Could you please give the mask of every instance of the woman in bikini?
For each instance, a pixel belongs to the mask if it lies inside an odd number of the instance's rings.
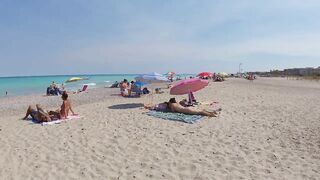
[[[217,117],[218,113],[215,111],[211,112],[204,110],[200,110],[190,109],[192,108],[182,106],[181,104],[177,103],[175,98],[171,98],[169,101],[169,109],[173,112],[181,113],[185,114],[194,115],[199,115],[213,117]]]
[[[217,111],[209,112],[211,111],[201,110],[197,110],[187,107],[182,106],[181,104],[176,102],[175,98],[171,98],[168,102],[161,103],[156,105],[144,105],[144,108],[150,110],[161,111],[168,112],[166,111],[180,113],[191,115],[199,115],[213,117],[217,117],[218,114]]]
[[[34,120],[38,122],[48,122],[54,120],[62,119],[66,119],[68,117],[69,113],[70,110],[73,116],[78,114],[75,114],[72,108],[70,100],[68,100],[68,95],[65,91],[61,96],[63,100],[63,102],[60,110],[46,112],[41,108],[39,104],[36,105],[36,109],[35,109],[31,106],[28,107],[27,112],[24,118],[22,119],[26,120],[28,118],[29,114],[33,119]]]
[[[73,110],[71,105],[71,101],[69,100],[68,99],[68,95],[67,93],[63,93],[62,95],[63,103],[61,106],[60,113],[61,118],[64,119],[62,118],[67,118],[69,114],[69,111],[71,111],[72,115],[78,115],[76,114],[75,114]]]

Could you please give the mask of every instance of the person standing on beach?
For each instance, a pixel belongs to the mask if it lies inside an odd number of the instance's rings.
[[[6,90],[6,95],[7,97],[8,93]]]

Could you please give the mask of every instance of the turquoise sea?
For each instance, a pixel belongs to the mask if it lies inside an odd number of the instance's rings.
[[[58,84],[64,83],[67,90],[77,90],[82,88],[84,84],[88,84],[90,88],[105,87],[110,85],[116,81],[121,81],[124,79],[128,79],[129,81],[133,80],[138,75],[134,74],[109,74],[107,75],[68,75],[46,76],[35,76],[13,77],[0,77],[0,97],[11,96],[27,95],[34,94],[46,94],[46,88],[54,81]],[[88,78],[88,80],[83,80],[75,82],[69,83],[65,83],[65,81],[73,77],[77,77]],[[179,75],[183,78],[190,75],[186,74]],[[8,92],[8,95],[5,93]]]

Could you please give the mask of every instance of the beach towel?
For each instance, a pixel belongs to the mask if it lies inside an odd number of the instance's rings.
[[[47,125],[60,124],[60,123],[75,119],[78,119],[82,117],[78,115],[74,115],[76,116],[68,116],[67,119],[61,119],[48,122],[42,122],[40,123],[36,121],[33,119],[31,119],[31,123],[38,124],[40,124],[44,126]]]
[[[165,112],[155,111],[150,111],[146,113],[147,115],[152,116],[154,117],[163,119],[168,120],[178,121],[187,123],[192,124],[197,122],[200,121],[203,116],[197,115],[188,115],[180,113]]]

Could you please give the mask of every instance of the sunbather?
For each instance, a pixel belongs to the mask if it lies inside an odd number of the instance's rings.
[[[169,101],[168,105],[170,109],[172,112],[176,112],[185,114],[194,115],[200,115],[212,117],[216,117],[217,116],[217,112],[215,111],[211,112],[204,110],[201,111],[192,109],[187,107],[183,107],[183,106],[176,102],[175,98],[171,98]]]
[[[62,119],[66,119],[68,116],[70,110],[72,113],[72,115],[76,115],[72,109],[71,103],[69,99],[68,101],[68,95],[65,91],[61,96],[63,100],[63,104],[61,105],[61,109],[54,111],[45,112],[40,106],[38,103],[36,106],[36,110],[30,106],[28,107],[27,112],[24,118],[22,119],[26,120],[28,118],[29,114],[35,121],[40,122],[48,122],[53,120]]]
[[[60,118],[67,118],[68,114],[69,116],[69,111],[71,111],[72,115],[76,115],[73,110],[71,104],[70,100],[68,100],[68,95],[67,93],[63,93],[61,97],[63,100],[63,105],[62,103],[61,108],[59,112],[60,114]]]
[[[166,102],[155,105],[144,105],[144,109],[145,108],[149,110],[162,111],[167,111],[181,113],[191,115],[199,115],[206,116],[215,117],[219,114],[215,111],[211,112],[205,110],[199,111],[201,110],[195,110],[188,107],[185,107],[181,105],[184,102],[182,101],[179,103],[176,102],[175,98],[171,98],[169,102]]]
[[[52,120],[48,113],[47,113],[41,108],[39,104],[37,104],[35,109],[31,106],[28,107],[27,112],[24,118],[22,119],[26,120],[27,119],[29,115],[33,118],[32,119],[38,122],[48,122]]]
[[[161,103],[156,105],[149,105],[145,104],[144,107],[145,109],[157,111],[161,111],[165,112],[166,111],[170,111],[168,102],[163,102],[165,103]]]
[[[165,92],[160,89],[162,88],[156,88],[155,91],[156,94],[161,94]]]

